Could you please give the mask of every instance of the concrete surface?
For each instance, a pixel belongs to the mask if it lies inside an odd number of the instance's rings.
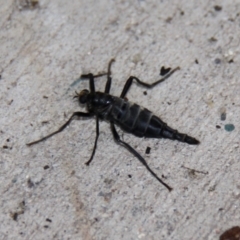
[[[0,39],[1,45],[0,64],[0,134],[1,138],[0,181],[0,239],[159,239],[187,240],[194,239],[217,239],[226,230],[240,224],[240,172],[239,135],[240,71],[239,64],[240,2],[232,0],[226,1],[188,1],[184,0],[164,1],[96,1],[38,0],[2,1],[0,11]],[[84,165],[90,156],[95,136],[95,120],[75,121],[63,132],[40,144],[30,147],[24,144],[46,135],[63,124],[74,111],[82,110],[73,98],[74,92],[88,87],[88,82],[76,82],[81,73],[106,71],[108,62],[113,56],[116,60],[112,69],[113,76],[112,95],[119,95],[127,78],[132,74],[149,83],[159,78],[160,66],[182,68],[165,82],[144,94],[145,89],[136,85],[132,86],[127,98],[152,110],[171,126],[200,140],[201,144],[197,147],[169,140],[142,139],[120,132],[121,136],[144,156],[153,170],[175,189],[170,193],[151,176],[135,157],[114,142],[107,122],[101,122],[98,148],[92,164],[88,167]],[[105,78],[97,79],[96,88],[103,90]],[[147,146],[151,147],[151,153],[146,156],[145,151]],[[227,124],[233,124],[235,129],[229,132]]]

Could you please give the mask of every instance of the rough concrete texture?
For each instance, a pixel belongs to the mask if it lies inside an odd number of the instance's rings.
[[[95,1],[39,0],[38,4],[32,0],[2,1],[0,11],[0,46],[1,50],[0,59],[0,144],[0,239],[111,239],[169,239],[174,240],[217,239],[226,230],[240,224],[240,154],[239,150],[240,104],[240,70],[239,66],[240,2],[232,0],[224,1],[196,1],[176,0],[170,1]],[[114,142],[108,123],[101,121],[98,148],[92,164],[88,167],[84,164],[91,155],[95,137],[95,120],[74,121],[65,131],[38,145],[27,147],[26,143],[37,139],[55,130],[65,122],[74,111],[84,111],[73,98],[75,92],[88,87],[87,81],[76,82],[81,73],[106,71],[108,62],[113,56],[116,60],[112,67],[113,81],[111,93],[119,96],[127,77],[134,75],[149,83],[158,79],[161,66],[170,67],[180,66],[181,70],[151,91],[134,84],[126,97],[131,100],[150,109],[171,126],[200,140],[200,146],[192,146],[174,141],[157,139],[141,139],[118,130],[123,138],[145,157],[151,168],[173,188],[171,193],[152,177],[135,157]],[[106,78],[96,79],[96,88],[103,90]],[[148,145],[151,149],[150,155],[144,154]],[[233,124],[233,130],[227,128],[225,124]]]

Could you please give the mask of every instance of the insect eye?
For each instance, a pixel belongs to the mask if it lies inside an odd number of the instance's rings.
[[[80,103],[85,104],[88,100],[89,95],[89,91],[85,89],[81,91],[79,95],[79,99]]]

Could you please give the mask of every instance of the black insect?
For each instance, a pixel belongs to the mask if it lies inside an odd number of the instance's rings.
[[[112,59],[109,63],[107,73],[95,75],[91,73],[85,75],[81,75],[81,79],[88,79],[89,81],[90,90],[85,89],[83,90],[75,96],[78,100],[80,104],[86,104],[88,112],[74,112],[67,122],[56,131],[36,141],[26,144],[29,146],[45,140],[65,129],[75,117],[82,117],[87,118],[96,116],[96,137],[92,153],[90,159],[84,164],[89,165],[92,160],[96,150],[99,133],[99,119],[110,121],[111,130],[115,141],[124,147],[138,159],[156,179],[166,187],[170,191],[173,189],[157,176],[150,168],[143,157],[133,148],[127,143],[121,140],[115,128],[115,124],[119,126],[121,129],[138,137],[157,138],[167,138],[172,140],[176,140],[190,144],[199,144],[198,140],[185,134],[179,133],[178,131],[171,128],[159,118],[147,109],[128,101],[125,97],[134,80],[140,85],[147,88],[152,88],[165,80],[176,71],[180,69],[179,67],[175,68],[161,79],[151,84],[143,82],[136,77],[132,76],[127,80],[120,96],[120,97],[113,96],[109,94],[112,80],[111,75],[111,66],[115,59]],[[107,80],[104,92],[96,92],[95,89],[94,79],[106,75],[107,75]]]

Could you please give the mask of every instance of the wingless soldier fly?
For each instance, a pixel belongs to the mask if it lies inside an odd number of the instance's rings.
[[[89,85],[90,89],[85,89],[76,94],[75,98],[78,98],[79,104],[85,104],[87,108],[87,112],[74,112],[67,122],[56,131],[36,141],[31,142],[27,144],[29,146],[41,142],[62,131],[68,126],[75,117],[90,118],[95,116],[96,122],[96,137],[92,153],[90,159],[84,164],[89,165],[94,156],[99,135],[99,119],[109,121],[111,129],[115,141],[124,147],[138,159],[156,179],[170,191],[173,189],[161,179],[152,171],[143,157],[133,148],[127,143],[120,139],[120,137],[115,127],[116,124],[124,131],[132,134],[138,137],[155,138],[167,138],[172,140],[176,140],[194,145],[200,144],[198,140],[171,128],[158,117],[147,109],[142,107],[137,104],[128,101],[125,97],[131,86],[134,80],[140,85],[149,89],[164,81],[176,71],[180,69],[179,66],[168,73],[161,79],[151,84],[143,82],[134,76],[130,76],[126,82],[121,94],[120,97],[113,96],[109,94],[112,80],[111,75],[111,66],[115,59],[112,59],[109,63],[107,73],[93,75],[92,73],[81,75],[81,78],[89,80]],[[106,75],[107,75],[107,80],[104,92],[96,92],[95,89],[94,79]]]

